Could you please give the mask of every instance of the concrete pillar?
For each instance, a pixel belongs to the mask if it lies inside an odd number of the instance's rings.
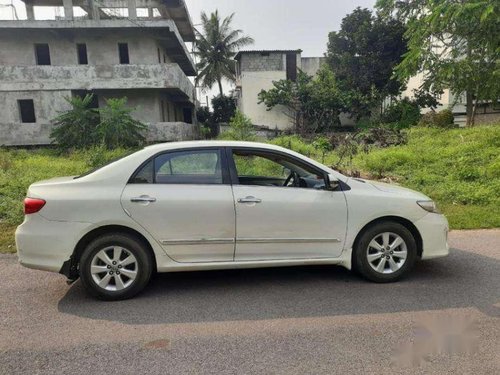
[[[93,0],[87,0],[89,12],[89,18],[98,20],[99,18],[100,20],[99,10],[97,2]]]
[[[128,17],[131,19],[137,19],[136,1],[134,0],[128,0]]]
[[[28,20],[35,20],[34,12],[34,8],[32,3],[30,2],[25,2],[25,5],[27,17]]]
[[[63,0],[64,12],[64,18],[67,20],[73,20],[74,16],[73,9],[73,1],[71,0]]]

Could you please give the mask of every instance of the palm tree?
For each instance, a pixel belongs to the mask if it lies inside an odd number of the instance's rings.
[[[216,83],[218,83],[220,95],[223,96],[222,81],[223,78],[231,81],[235,81],[235,62],[233,58],[238,49],[254,42],[252,38],[248,36],[241,36],[243,30],[232,30],[231,25],[234,15],[234,13],[227,17],[222,21],[217,10],[209,16],[204,12],[201,13],[201,18],[202,32],[196,29],[196,49],[194,53],[199,58],[199,62],[197,63],[198,75],[196,79],[196,84],[200,83],[205,87],[211,88]]]

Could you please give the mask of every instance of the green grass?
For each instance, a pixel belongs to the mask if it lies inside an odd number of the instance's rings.
[[[359,154],[354,160],[354,164],[361,170],[375,178],[388,177],[394,178],[399,184],[422,192],[435,200],[448,219],[453,229],[470,229],[500,227],[500,125],[447,130],[421,128],[415,128],[410,131],[408,145],[373,150],[367,154]]]
[[[0,252],[15,252],[14,239],[14,229],[23,221],[23,200],[26,195],[27,188],[34,182],[59,176],[77,175],[125,154],[130,151],[120,149],[109,151],[97,148],[91,150],[62,154],[52,149],[22,150],[12,150],[0,149]]]
[[[500,227],[500,125],[461,129],[446,130],[423,128],[415,128],[409,131],[408,144],[384,149],[373,149],[366,153],[358,153],[353,160],[353,165],[365,176],[373,178],[389,178],[404,186],[423,192],[435,200],[448,218],[453,229],[471,229]],[[123,149],[111,151],[96,148],[91,150],[63,154],[51,149],[27,150],[12,150],[0,149],[0,252],[15,252],[13,232],[23,219],[22,201],[30,184],[36,181],[59,176],[80,174],[90,169],[129,152]],[[274,138],[273,143],[289,148],[329,165],[336,165],[340,157],[334,152],[324,153],[315,148],[312,143],[308,143],[295,136]]]

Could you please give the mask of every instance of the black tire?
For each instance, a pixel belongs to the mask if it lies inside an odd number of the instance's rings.
[[[144,289],[150,279],[153,268],[153,261],[150,253],[144,244],[136,238],[130,235],[122,233],[115,233],[101,236],[95,239],[85,248],[80,259],[79,266],[79,270],[81,281],[88,293],[97,298],[103,300],[112,301],[128,299],[134,296]],[[125,256],[129,253],[135,257],[136,261],[134,267],[137,274],[128,286],[120,290],[108,290],[100,287],[94,279],[91,272],[92,261],[96,255],[102,250],[114,246],[120,247],[126,250]]]
[[[358,272],[365,278],[371,281],[379,283],[384,283],[396,281],[408,275],[410,271],[413,267],[417,258],[417,245],[415,239],[410,231],[404,226],[396,222],[387,221],[377,223],[364,230],[354,246],[353,253],[353,263],[354,269]],[[368,257],[368,249],[370,242],[383,233],[392,233],[401,237],[404,241],[407,253],[406,258],[400,267],[397,271],[387,271],[392,273],[384,273],[376,271],[370,264]],[[377,252],[372,249],[371,252]],[[389,268],[389,264],[385,267]]]

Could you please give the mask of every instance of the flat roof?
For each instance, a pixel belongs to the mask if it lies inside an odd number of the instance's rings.
[[[294,53],[299,54],[297,53],[302,53],[302,49],[297,49],[293,50],[242,50],[238,52],[237,53],[234,57],[235,60],[239,60],[243,54],[259,54],[276,53],[280,53],[284,54],[289,53]]]
[[[195,33],[194,28],[185,0],[157,0],[155,5],[155,1],[147,0],[136,0],[136,7],[138,8],[151,6],[155,7],[156,4],[164,6],[172,20],[174,21],[184,41],[191,42],[195,42]],[[63,6],[63,0],[20,0],[35,6]],[[112,0],[95,0],[97,5],[104,8],[120,6],[127,8],[127,2],[120,2]],[[73,6],[87,7],[88,5],[87,0],[73,0]]]

